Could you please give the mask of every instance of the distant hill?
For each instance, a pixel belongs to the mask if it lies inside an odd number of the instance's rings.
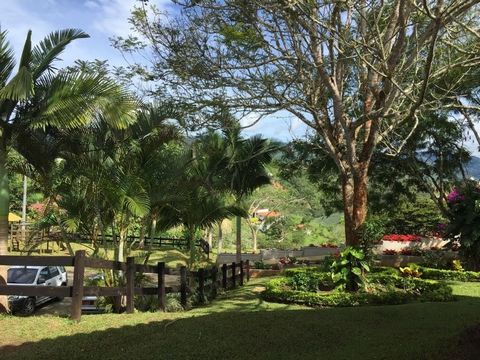
[[[466,165],[465,170],[469,177],[473,177],[477,179],[480,179],[480,157],[472,156],[472,157],[468,164]]]

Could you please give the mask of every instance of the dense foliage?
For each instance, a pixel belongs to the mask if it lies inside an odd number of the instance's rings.
[[[376,272],[369,275],[369,291],[348,292],[337,290],[331,290],[334,282],[330,282],[330,290],[326,292],[320,290],[325,290],[328,273],[322,273],[318,269],[306,269],[286,272],[286,276],[269,281],[266,285],[266,290],[261,295],[267,301],[304,304],[310,306],[330,306],[334,307],[372,305],[402,304],[414,301],[449,301],[453,300],[452,290],[446,283],[430,280],[399,276],[398,272],[384,271]]]
[[[460,186],[454,189],[448,196],[448,202],[451,216],[451,220],[447,230],[448,234],[453,237],[457,237],[461,245],[460,252],[466,261],[468,265],[472,267],[476,270],[480,269],[480,185],[475,181],[466,181]]]

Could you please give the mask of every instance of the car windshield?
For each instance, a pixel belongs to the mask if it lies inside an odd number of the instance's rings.
[[[20,268],[12,268],[8,270],[7,282],[10,283],[28,284],[32,284],[34,281],[36,277],[37,271],[36,269]]]

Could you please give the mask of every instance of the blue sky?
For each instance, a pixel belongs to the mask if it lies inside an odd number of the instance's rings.
[[[49,32],[63,28],[80,28],[89,34],[91,38],[78,40],[72,43],[62,55],[63,65],[70,65],[77,59],[89,60],[100,59],[108,59],[111,65],[125,65],[124,60],[119,52],[110,46],[109,38],[116,35],[125,36],[130,33],[130,25],[127,20],[130,14],[131,7],[139,3],[135,0],[0,0],[0,24],[3,29],[8,29],[9,39],[19,55],[27,32],[31,28],[34,43],[40,40]],[[284,114],[263,120],[254,126],[246,129],[244,133],[252,135],[260,133],[265,136],[285,140],[303,135],[305,131],[305,126],[297,120],[293,120]],[[162,9],[167,11],[172,10],[170,0],[150,0]],[[242,123],[247,125],[251,118],[245,118]]]
[[[0,26],[9,31],[9,38],[18,55],[21,50],[26,34],[30,28],[33,32],[32,36],[34,42],[41,40],[45,35],[52,31],[63,28],[80,28],[89,34],[92,38],[79,40],[71,44],[63,55],[64,65],[72,64],[76,59],[91,60],[95,59],[108,60],[111,65],[123,65],[124,61],[120,53],[110,46],[109,38],[116,35],[125,36],[130,33],[130,25],[127,20],[133,5],[138,4],[137,0],[0,0]],[[285,114],[280,114],[262,120],[254,126],[245,130],[246,134],[253,134],[260,133],[267,137],[271,137],[284,140],[302,136],[306,130],[305,125]],[[170,0],[150,0],[162,9],[167,11],[172,10]],[[472,143],[468,145],[475,155],[480,154]],[[242,124],[247,124],[254,118],[248,117],[242,120]]]

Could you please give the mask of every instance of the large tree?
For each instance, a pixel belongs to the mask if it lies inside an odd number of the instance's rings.
[[[341,178],[347,244],[357,245],[355,233],[366,219],[368,172],[377,144],[390,140],[400,126],[410,126],[411,132],[389,144],[395,154],[416,127],[421,112],[438,106],[438,100],[455,90],[455,82],[444,86],[429,86],[442,83],[441,79],[454,70],[467,71],[479,62],[478,52],[464,41],[465,37],[478,37],[478,0],[381,1],[263,0],[175,0],[180,10],[170,17],[151,6],[142,5],[133,11],[132,21],[136,34],[126,39],[117,39],[116,45],[124,51],[150,51],[152,68],[132,66],[144,79],[158,81],[157,93],[172,94],[186,101],[214,111],[227,107],[232,111],[250,111],[259,116],[282,110],[289,112],[315,131],[335,163]]]
[[[7,39],[7,31],[0,31],[0,255],[7,254],[8,230],[8,216],[10,200],[7,168],[8,148],[16,148],[27,160],[38,161],[38,155],[34,150],[34,144],[38,142],[38,131],[47,132],[52,129],[64,129],[80,127],[93,121],[102,121],[115,127],[125,127],[134,122],[137,102],[118,85],[103,74],[90,74],[77,71],[63,71],[56,68],[58,57],[73,40],[89,37],[83,31],[76,29],[66,29],[51,33],[37,45],[32,47],[31,38],[31,31],[29,31],[18,63],[18,71],[14,72],[16,62],[13,51]],[[0,297],[0,311],[8,309],[6,297]],[[1,266],[0,283],[5,282],[6,268]]]

